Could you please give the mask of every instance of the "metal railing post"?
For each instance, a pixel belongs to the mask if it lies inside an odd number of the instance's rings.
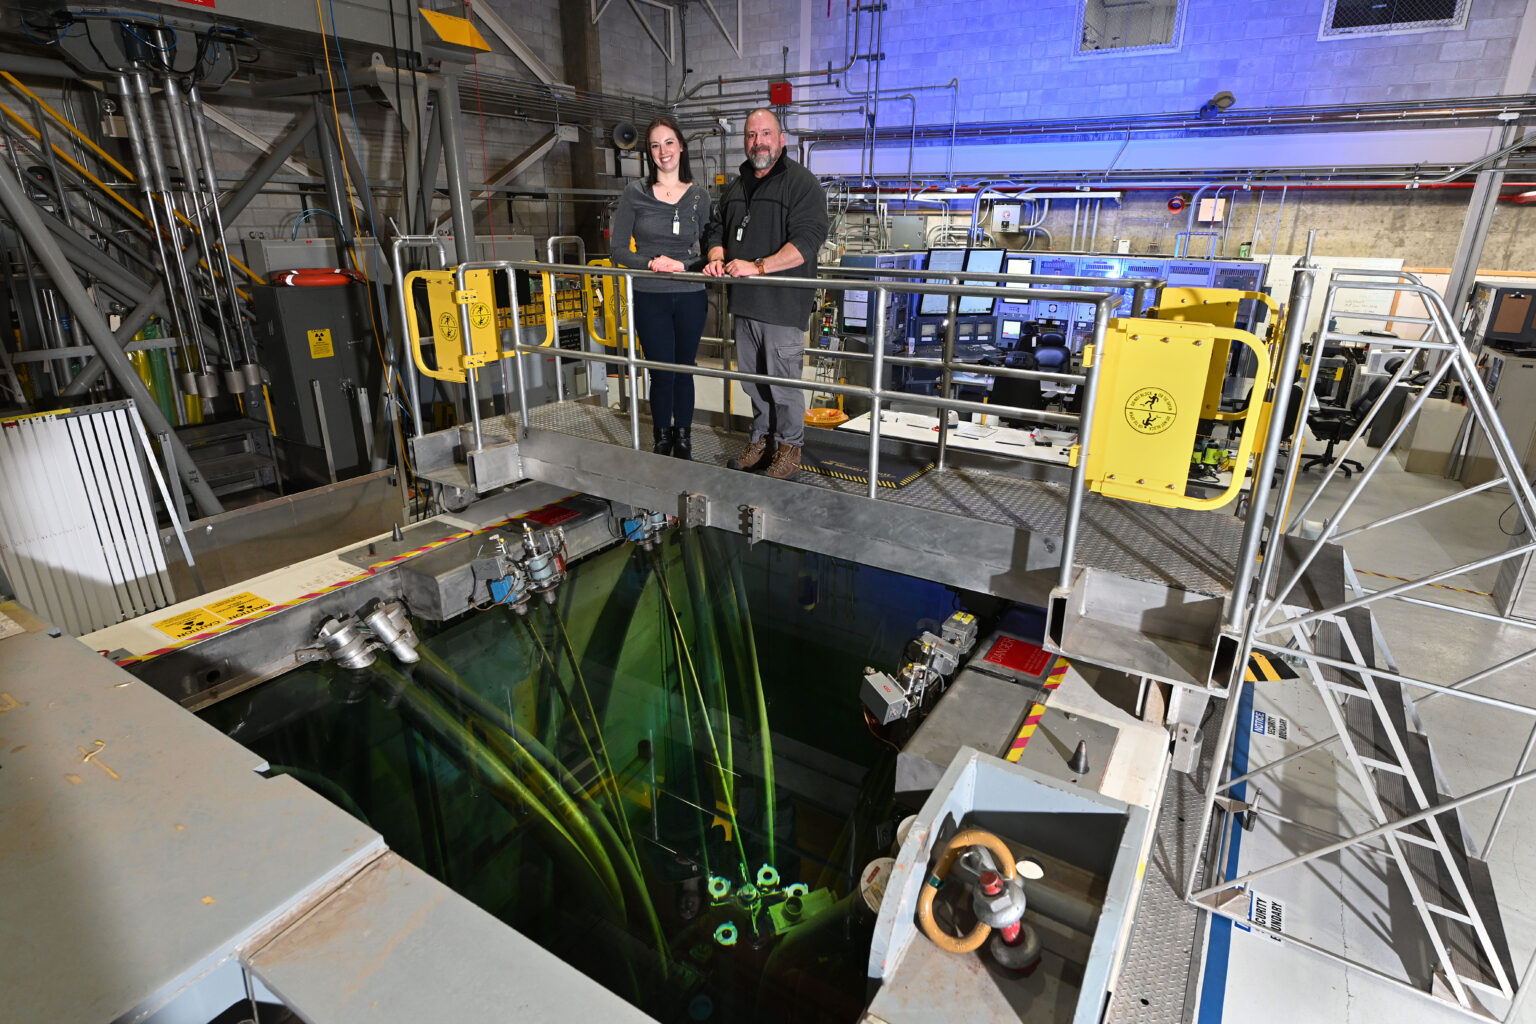
[[[637,331],[632,328],[635,324],[633,282],[632,275],[624,275],[624,289],[626,318],[632,329],[626,335],[626,351],[630,382],[630,404],[629,412],[632,446],[637,452],[641,447],[639,401],[640,386],[639,381],[639,368],[636,363],[636,341]]]
[[[948,400],[951,396],[953,374],[952,369],[956,338],[960,295],[953,294],[948,297],[947,315],[943,342],[941,349],[941,363],[939,387],[941,398]],[[949,430],[949,410],[941,406],[938,410],[939,429],[938,434],[936,468],[942,472],[946,467]]]
[[[1253,581],[1256,560],[1262,539],[1271,481],[1290,416],[1291,393],[1304,344],[1307,311],[1313,290],[1316,271],[1314,267],[1297,264],[1287,309],[1286,334],[1282,341],[1282,363],[1275,380],[1275,393],[1263,451],[1255,468],[1247,517],[1238,557],[1225,626],[1233,632],[1242,631],[1248,605],[1247,596]],[[1254,382],[1255,397],[1262,399],[1262,382]],[[1305,429],[1304,419],[1297,416],[1297,433]],[[1284,525],[1277,520],[1273,536],[1278,536]],[[1245,467],[1235,467],[1234,472],[1242,471]]]
[[[879,449],[880,445],[880,418],[882,409],[884,360],[887,325],[886,287],[882,284],[875,287],[874,296],[876,303],[874,325],[874,335],[871,345],[873,360],[870,385],[871,393],[871,414],[869,440],[869,463],[867,497],[878,500]]]
[[[391,253],[391,264],[394,276],[401,323],[401,339],[405,349],[397,360],[397,365],[401,366],[406,386],[414,435],[418,437],[424,432],[420,412],[419,379],[411,352],[413,339],[409,338],[411,319],[409,309],[410,297],[404,283],[404,273],[400,254],[402,249],[408,247],[435,247],[438,253],[440,269],[446,262],[446,248],[438,236],[400,236],[393,241]]]
[[[1104,349],[1109,315],[1118,304],[1118,299],[1112,296],[1098,301],[1096,308],[1092,345],[1093,351],[1092,364],[1085,367],[1086,381],[1084,385],[1078,429],[1078,452],[1069,487],[1066,519],[1063,527],[1059,584],[1063,589],[1071,586],[1079,521],[1086,488],[1086,465],[1092,437],[1093,416],[1101,367],[1105,356]]]
[[[513,347],[512,361],[517,391],[519,426],[518,435],[520,439],[527,436],[528,428],[528,408],[525,376],[521,349],[523,345],[521,326],[521,314],[516,302],[516,271],[508,269],[512,279],[509,283],[509,292],[514,306],[512,319]]]

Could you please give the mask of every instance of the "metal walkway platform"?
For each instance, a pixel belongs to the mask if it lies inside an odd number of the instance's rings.
[[[752,505],[763,488],[778,497],[791,488],[831,492],[860,502],[857,518],[843,524],[863,531],[873,519],[900,516],[896,509],[939,514],[951,521],[933,520],[935,526],[961,527],[954,520],[1005,528],[1040,540],[1042,558],[1029,560],[1029,571],[1050,567],[1064,525],[1067,501],[1065,482],[1048,478],[1062,470],[1049,464],[952,452],[946,470],[930,470],[899,489],[882,488],[877,503],[864,498],[865,485],[804,471],[784,483],[738,473],[722,478],[723,464],[746,440],[741,434],[700,424],[693,427],[694,464],[631,451],[628,416],[593,404],[566,401],[529,410],[530,435],[522,444],[527,475],[623,501],[627,498],[594,487],[594,475],[630,478],[671,496],[702,491],[718,501],[732,496]],[[1241,536],[1241,522],[1228,514],[1159,508],[1087,495],[1078,543],[1078,564],[1145,582],[1217,597],[1229,595]],[[863,463],[868,435],[812,430],[807,445],[813,453],[830,447]],[[487,440],[513,441],[517,435],[516,415],[489,418],[482,427]],[[938,535],[928,540],[945,546],[951,559],[972,558],[976,549]],[[882,451],[923,456],[925,446],[884,441]],[[805,548],[814,537],[791,528],[778,538]],[[616,449],[626,462],[601,458],[597,447]],[[835,519],[817,514],[817,524],[824,528]],[[777,514],[784,501],[768,501],[769,511]],[[650,437],[649,421],[642,421],[642,438]],[[571,446],[569,439],[591,444]],[[1014,557],[1010,568],[1022,568]]]

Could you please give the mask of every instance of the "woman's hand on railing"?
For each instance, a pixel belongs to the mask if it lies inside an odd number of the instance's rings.
[[[661,273],[673,273],[682,272],[687,269],[685,264],[673,258],[663,255],[658,255],[649,262],[648,267],[651,271]]]

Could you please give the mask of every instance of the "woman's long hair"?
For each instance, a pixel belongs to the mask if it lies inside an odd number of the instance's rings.
[[[647,184],[654,186],[657,182],[657,168],[650,155],[650,137],[652,132],[659,127],[669,128],[675,135],[680,147],[679,172],[679,180],[685,184],[693,181],[687,146],[682,130],[676,120],[667,115],[660,115],[647,126],[644,135],[645,154],[648,167]]]

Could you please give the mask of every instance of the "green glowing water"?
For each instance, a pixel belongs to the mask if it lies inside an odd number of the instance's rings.
[[[888,852],[894,750],[867,730],[856,692],[865,664],[892,669],[903,639],[949,614],[955,597],[936,585],[712,531],[671,533],[654,553],[623,546],[574,565],[553,606],[535,602],[526,619],[495,607],[422,634],[422,663],[412,667],[380,662],[358,674],[327,665],[306,667],[203,711],[207,720],[381,832],[393,849],[660,1020],[854,1020],[862,1007],[870,921],[857,907],[857,874],[870,859]]]

